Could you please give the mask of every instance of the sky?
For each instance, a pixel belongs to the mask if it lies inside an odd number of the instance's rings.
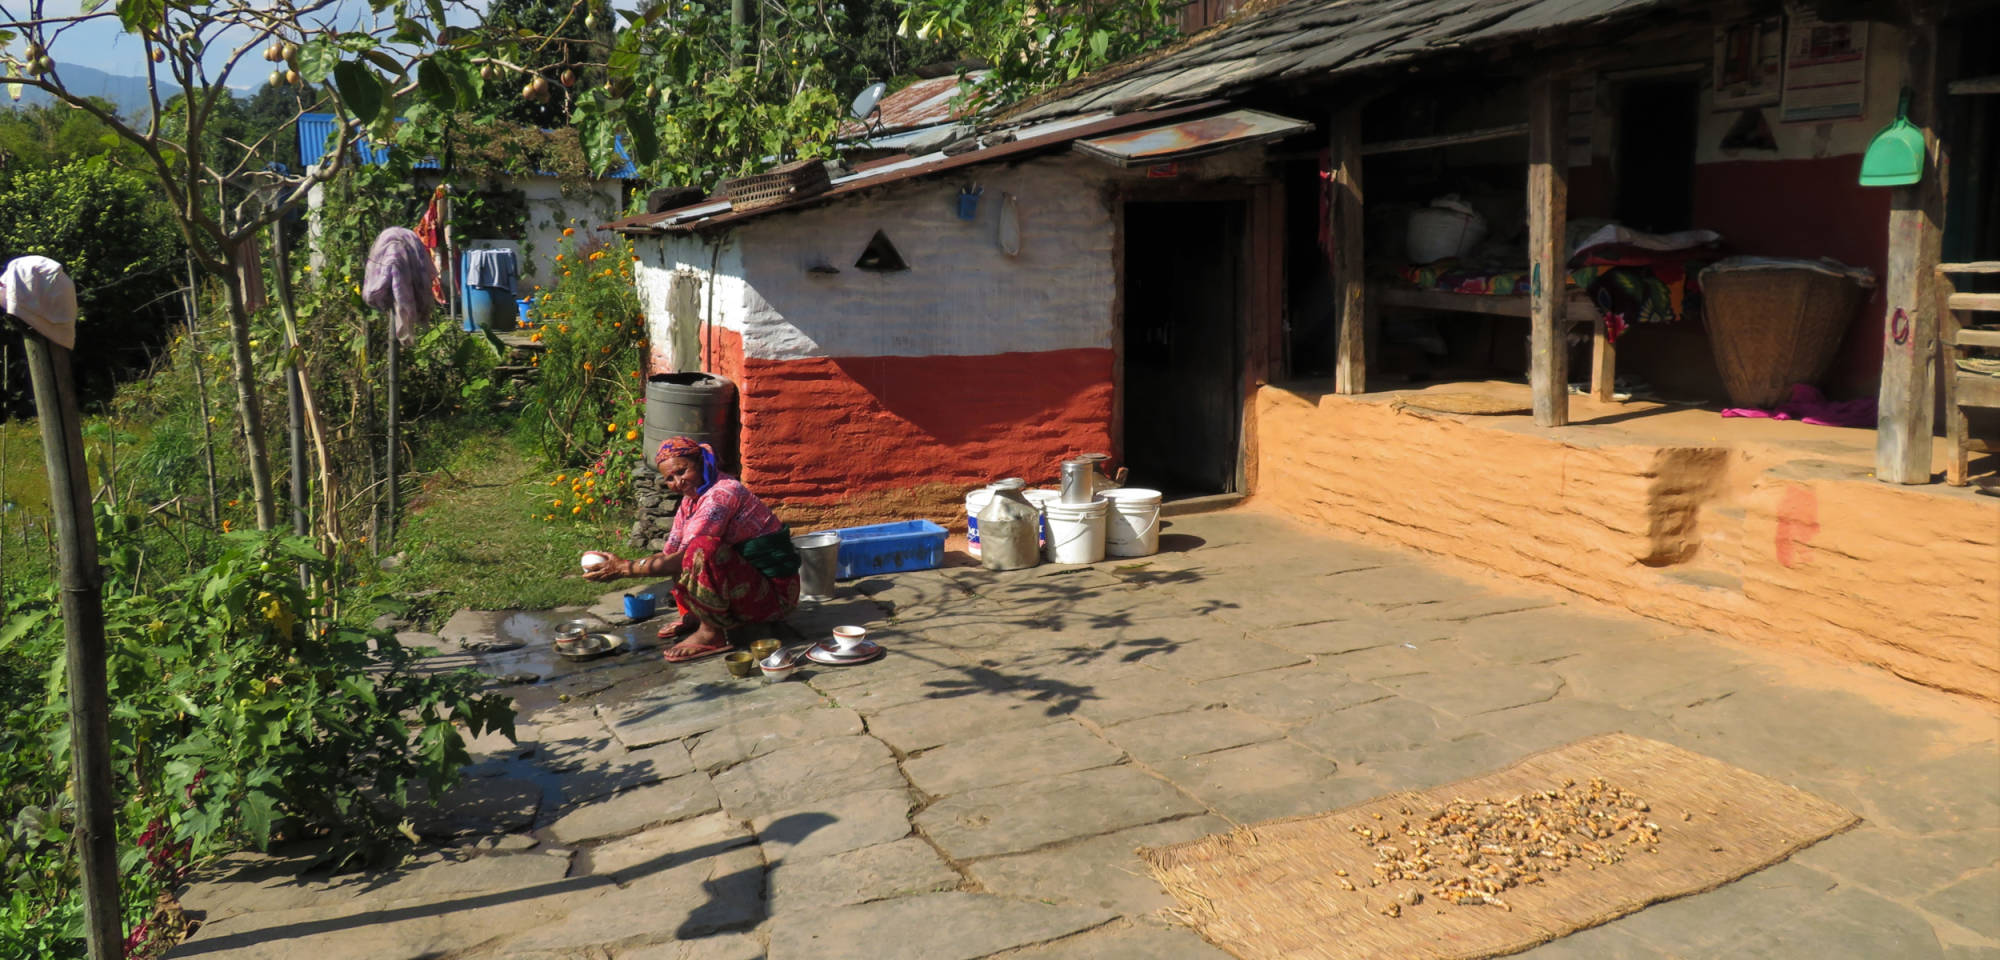
[[[71,28],[49,44],[49,55],[60,63],[72,63],[119,75],[143,77],[149,66],[140,38],[125,32],[116,17],[109,15],[87,20]],[[345,31],[367,26],[372,18],[366,0],[339,0],[328,14],[309,19],[333,21]],[[232,71],[228,80],[230,86],[250,90],[264,84],[270,68],[254,51]],[[239,31],[233,36],[225,32],[222,43],[212,42],[204,60],[212,75],[226,63],[229,53],[249,36],[248,31]],[[489,0],[461,1],[451,9],[448,19],[457,26],[474,24]],[[45,0],[41,15],[45,18],[75,16],[81,12],[82,0]],[[0,23],[27,19],[31,11],[27,0],[0,0]],[[116,0],[107,0],[98,11],[106,14],[115,9]],[[621,1],[613,6],[625,7],[630,4]]]

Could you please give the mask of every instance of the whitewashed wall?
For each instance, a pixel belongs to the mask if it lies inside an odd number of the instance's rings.
[[[691,236],[643,240],[637,280],[655,343],[671,342],[666,301],[670,274],[682,269],[704,275],[703,307],[713,295],[713,323],[742,335],[746,359],[791,359],[812,356],[962,356],[1110,347],[1115,286],[1113,221],[1103,192],[1109,168],[1088,160],[1066,157],[966,170],[961,176],[888,185],[878,192],[795,213],[777,213],[733,230],[717,259],[714,247]],[[873,273],[854,266],[877,230],[884,231],[909,266],[907,271]],[[998,248],[1000,198],[1009,192],[1016,197],[1021,233],[1020,254],[1010,258]],[[957,194],[968,183],[985,188],[975,221],[957,218]],[[814,266],[832,266],[838,273],[811,273]],[[713,286],[706,285],[711,263],[716,264]]]

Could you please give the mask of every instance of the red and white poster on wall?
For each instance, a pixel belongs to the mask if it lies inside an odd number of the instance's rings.
[[[1824,22],[1798,8],[1789,9],[1781,119],[1785,123],[1810,123],[1863,119],[1866,90],[1867,36],[1868,24],[1864,21]]]
[[[1784,51],[1782,17],[1770,17],[1719,26],[1714,31],[1713,109],[1718,112],[1775,105],[1780,101]]]

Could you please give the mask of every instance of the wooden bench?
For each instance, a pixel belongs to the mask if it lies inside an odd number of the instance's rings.
[[[1946,475],[1948,485],[1967,486],[1970,452],[1996,453],[1996,444],[1969,436],[1965,409],[1971,407],[2000,410],[2000,377],[1960,370],[1958,362],[1968,349],[1978,347],[2000,350],[2000,330],[1971,328],[1971,313],[2000,314],[2000,293],[1963,293],[1952,291],[1951,275],[2000,275],[2000,261],[1940,265],[1936,272],[1945,293],[1945,308],[1941,313],[1939,344],[1939,373],[1943,386],[1946,435],[1949,451]]]

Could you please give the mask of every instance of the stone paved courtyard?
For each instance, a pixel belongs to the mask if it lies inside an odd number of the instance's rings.
[[[665,960],[925,960],[1224,957],[1162,912],[1171,906],[1132,851],[1471,776],[1591,734],[1620,730],[1671,742],[1809,790],[1863,816],[1859,826],[1719,890],[1663,904],[1527,952],[1533,960],[1743,957],[1859,958],[2000,957],[2000,713],[1885,676],[1586,610],[1558,598],[1464,580],[1411,555],[1370,548],[1240,510],[1172,520],[1161,555],[1131,564],[1039,568],[1001,576],[962,566],[845,583],[841,600],[794,617],[791,628],[814,638],[836,623],[865,623],[890,652],[873,665],[816,671],[780,685],[728,677],[719,659],[669,672],[646,650],[601,673],[538,683],[517,744],[483,741],[468,785],[419,826],[447,840],[386,875],[299,875],[305,855],[239,856],[182,898],[206,922],[174,957],[464,958]]]

